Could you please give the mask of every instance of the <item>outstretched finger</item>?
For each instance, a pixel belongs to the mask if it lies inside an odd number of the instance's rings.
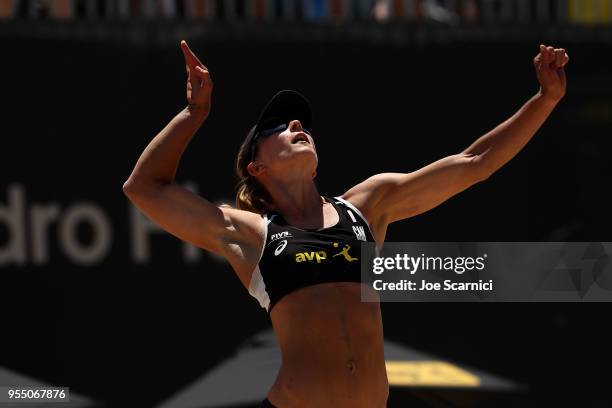
[[[181,49],[183,53],[186,62],[191,68],[195,68],[197,66],[205,67],[204,65],[199,59],[192,51],[185,40],[182,40],[180,44],[181,44]]]
[[[197,62],[194,58],[193,54],[189,48],[186,42],[183,40],[180,44],[181,50],[183,54],[185,61],[185,62],[190,68],[194,68],[197,64]]]

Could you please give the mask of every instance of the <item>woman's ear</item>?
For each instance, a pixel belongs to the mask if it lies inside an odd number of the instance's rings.
[[[257,163],[252,161],[247,165],[247,169],[248,173],[252,176],[256,176],[260,175],[263,171],[265,167],[261,163]]]

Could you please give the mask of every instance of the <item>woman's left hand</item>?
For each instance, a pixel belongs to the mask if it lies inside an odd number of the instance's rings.
[[[566,90],[566,77],[564,67],[569,61],[569,57],[564,48],[554,48],[551,46],[540,45],[540,53],[534,59],[534,65],[536,70],[536,74],[541,87],[539,92],[546,97],[556,102],[560,100],[564,97]]]
[[[213,85],[208,69],[190,49],[186,41],[182,40],[180,44],[184,57],[187,75],[186,93],[189,109],[193,111],[197,111],[200,117],[205,120],[208,116],[211,108],[211,97]]]

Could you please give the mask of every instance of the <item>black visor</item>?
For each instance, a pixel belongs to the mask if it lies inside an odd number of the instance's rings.
[[[273,96],[262,111],[256,124],[252,127],[247,136],[246,142],[249,146],[250,151],[253,152],[255,143],[258,138],[283,130],[281,127],[288,124],[292,120],[299,120],[306,132],[310,129],[312,118],[310,103],[303,95],[296,91],[290,90],[282,90]]]

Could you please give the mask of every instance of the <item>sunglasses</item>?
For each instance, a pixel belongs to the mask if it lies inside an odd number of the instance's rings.
[[[276,133],[281,132],[287,129],[289,125],[288,123],[283,123],[273,127],[264,129],[259,131],[253,138],[251,144],[251,162],[255,156],[256,142],[258,139],[266,137]],[[307,128],[302,128],[303,132],[311,136],[312,136],[311,132]]]
[[[288,123],[284,123],[271,128],[264,129],[258,132],[253,139],[254,140],[258,140],[256,139],[261,138],[269,136],[275,133],[284,131],[289,127]],[[312,135],[308,129],[302,128],[303,132],[308,134],[308,135],[312,136]]]

